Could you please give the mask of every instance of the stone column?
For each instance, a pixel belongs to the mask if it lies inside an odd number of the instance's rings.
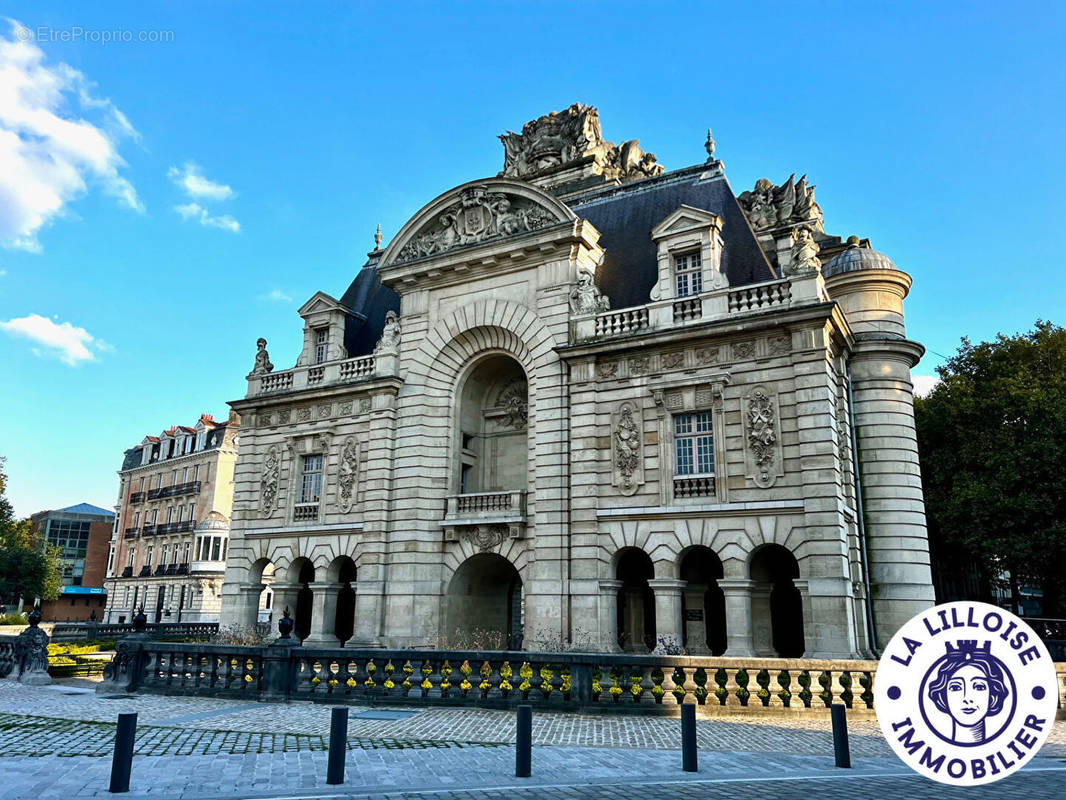
[[[383,594],[383,588],[380,581],[356,581],[353,587],[356,591],[354,630],[352,638],[345,645],[349,647],[381,647],[380,629]]]
[[[229,598],[228,602],[232,623],[244,627],[254,627],[258,621],[259,600],[263,589],[263,584],[250,586],[244,585],[237,587],[236,595]]]
[[[341,584],[332,582],[317,581],[308,585],[313,593],[310,633],[304,642],[304,646],[317,647],[339,647],[340,643],[335,634],[337,601]]]
[[[617,602],[618,594],[623,585],[623,581],[603,579],[599,581],[599,613],[600,649],[604,652],[619,652],[618,639],[619,634],[617,622]]]
[[[755,585],[753,581],[745,579],[719,579],[718,584],[723,591],[725,599],[727,630],[727,648],[724,655],[728,657],[748,657],[753,655],[752,640],[752,590]]]
[[[685,648],[689,654],[711,654],[708,643],[708,622],[706,618],[705,595],[708,588],[706,585],[689,583],[685,587],[683,593],[682,614],[686,610],[699,611],[700,620],[682,618],[682,629],[684,634]]]
[[[656,651],[663,647],[680,648],[682,643],[681,594],[687,582],[681,580],[664,578],[660,579],[649,579],[648,584],[654,594],[656,618]]]

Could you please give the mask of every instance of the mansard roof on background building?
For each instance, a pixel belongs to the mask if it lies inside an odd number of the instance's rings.
[[[223,444],[227,429],[239,427],[239,418],[232,411],[227,422],[216,421],[212,415],[203,413],[194,427],[175,425],[165,430],[158,436],[146,435],[138,445],[125,451],[121,471],[149,464],[155,464],[168,458],[219,448]],[[184,439],[191,439],[191,449],[181,452],[177,452],[173,443]],[[147,448],[149,457],[144,457]]]

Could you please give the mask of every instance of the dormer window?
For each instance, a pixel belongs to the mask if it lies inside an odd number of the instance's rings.
[[[320,328],[315,330],[315,364],[321,364],[327,360],[328,352],[328,339],[329,337],[328,328]]]
[[[702,292],[702,259],[699,251],[674,256],[674,262],[676,297],[683,297],[697,295]]]

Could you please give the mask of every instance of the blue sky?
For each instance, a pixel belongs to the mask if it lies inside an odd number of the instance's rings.
[[[1037,317],[1063,323],[1064,116],[1066,9],[1056,3],[775,3],[259,3],[4,3],[3,12],[33,34],[23,43],[9,20],[0,24],[0,368],[0,455],[8,456],[9,494],[20,515],[85,501],[111,507],[123,450],[173,424],[192,424],[202,411],[224,417],[227,401],[242,396],[258,336],[266,336],[278,368],[293,364],[301,339],[297,307],[319,288],[338,297],[362,265],[379,221],[387,241],[418,208],[450,186],[500,170],[503,150],[495,135],[576,101],[598,105],[606,139],[637,138],[670,169],[702,162],[705,130],[712,125],[727,175],[738,194],[764,175],[779,183],[793,172],[810,175],[830,233],[867,236],[916,280],[907,305],[909,334],[931,351],[915,372],[928,375],[964,334],[978,340],[1029,328]]]

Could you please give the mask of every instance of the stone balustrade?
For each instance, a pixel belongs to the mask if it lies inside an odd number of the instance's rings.
[[[502,515],[524,515],[524,502],[526,492],[521,490],[462,494],[447,496],[446,519]]]
[[[298,391],[306,389],[395,375],[397,358],[393,353],[377,354],[308,366],[298,366],[288,370],[248,376],[248,386],[247,397]]]
[[[575,342],[584,342],[711,321],[720,321],[741,315],[811,303],[825,302],[829,299],[820,275],[794,277],[733,288],[714,289],[695,296],[654,301],[645,305],[573,317],[573,336]]]

